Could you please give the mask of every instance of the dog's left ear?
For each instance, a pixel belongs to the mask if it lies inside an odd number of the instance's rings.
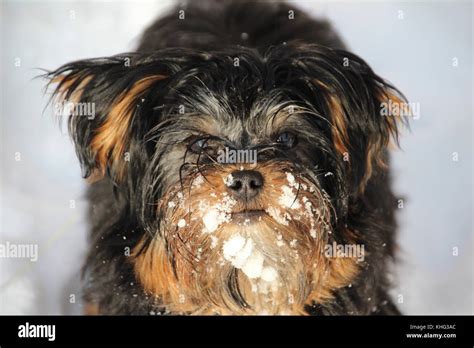
[[[322,110],[330,121],[333,145],[335,150],[347,163],[348,172],[356,191],[351,193],[357,194],[364,191],[367,184],[376,171],[386,169],[387,151],[390,144],[398,144],[400,125],[407,123],[405,115],[401,112],[408,103],[401,92],[373,72],[371,68],[360,58],[343,50],[324,50],[312,47],[313,52],[310,56],[306,50],[306,60],[300,60],[305,68],[306,76],[309,74],[319,100],[322,100]]]
[[[49,84],[55,85],[52,100],[56,111],[59,115],[68,117],[68,128],[76,149],[83,171],[83,176],[91,181],[95,181],[108,174],[116,181],[120,180],[127,171],[129,151],[134,141],[138,141],[135,127],[146,122],[138,123],[137,118],[143,118],[143,110],[151,97],[156,98],[158,85],[166,79],[166,75],[155,68],[150,70],[146,65],[131,67],[129,56],[114,56],[116,57],[86,60],[70,63],[46,75],[50,80]]]

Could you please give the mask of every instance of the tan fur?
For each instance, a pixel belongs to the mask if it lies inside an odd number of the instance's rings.
[[[92,79],[94,77],[91,75],[84,77],[78,76],[74,75],[61,75],[54,78],[49,83],[58,85],[58,89],[55,93],[56,101],[60,102],[65,101],[66,95],[74,83],[80,78],[82,78],[82,80],[69,97],[67,101],[75,103],[79,102],[81,98],[83,90]]]
[[[92,316],[95,315],[100,315],[99,305],[98,304],[90,303],[86,303],[84,307],[84,315]]]
[[[396,139],[399,125],[402,121],[401,115],[394,115],[386,117],[386,123],[388,126],[390,137],[386,141],[382,141],[378,135],[373,135],[369,141],[366,157],[366,170],[359,186],[359,192],[363,192],[368,182],[372,176],[375,165],[383,169],[387,167],[382,158],[383,152],[391,143],[391,140]],[[315,80],[314,83],[321,87],[327,95],[326,98],[330,109],[333,122],[332,134],[335,149],[343,156],[349,152],[348,147],[350,143],[345,118],[345,112],[343,106],[337,98],[330,94],[330,90],[327,86],[319,81]],[[405,101],[392,91],[379,87],[377,94],[377,98],[380,104],[390,100],[395,103],[401,103]],[[350,155],[349,157],[349,165],[350,163]]]
[[[334,126],[332,129],[333,138],[335,149],[343,156],[350,151],[348,151],[349,138],[347,132],[347,128],[345,122],[345,112],[341,104],[336,97],[332,96],[328,96],[328,101],[332,115]]]
[[[158,75],[148,77],[136,82],[131,89],[121,94],[113,104],[107,116],[105,123],[97,129],[91,143],[91,148],[96,155],[96,162],[101,173],[105,173],[108,163],[119,163],[122,159],[122,157],[128,144],[128,132],[131,120],[138,100],[143,93],[148,89],[150,85],[157,81],[166,78],[162,75]],[[119,178],[123,171],[123,166],[119,166]]]
[[[388,131],[390,136],[386,139],[382,139],[377,136],[373,136],[369,141],[366,157],[366,169],[365,174],[361,181],[359,188],[359,192],[363,192],[373,173],[374,165],[382,169],[387,169],[387,165],[383,160],[383,151],[391,146],[393,148],[394,140],[396,143],[398,136],[398,129],[403,123],[403,119],[401,115],[397,115],[385,116],[379,115],[379,117],[384,117],[388,127]],[[383,103],[388,103],[390,100],[394,103],[402,103],[406,102],[402,98],[391,91],[380,88],[377,94],[377,99],[380,105]]]
[[[214,232],[207,231],[202,219],[207,212],[224,197],[227,191],[224,181],[227,175],[241,166],[228,165],[204,173],[204,178],[195,177],[185,184],[183,192],[178,185],[168,192],[158,204],[158,210],[164,214],[163,225],[148,246],[144,238],[134,250],[134,267],[138,279],[148,292],[159,297],[167,310],[176,313],[199,314],[304,314],[304,306],[312,302],[326,301],[332,297],[332,291],[350,283],[357,274],[358,266],[355,259],[327,259],[322,251],[329,240],[331,207],[328,199],[304,178],[297,178],[297,183],[301,186],[298,201],[302,202],[303,197],[320,213],[313,212],[313,222],[304,213],[304,207],[281,209],[282,213],[287,212],[291,218],[286,226],[277,222],[269,213],[249,225],[240,225],[234,220],[220,224]],[[251,279],[240,269],[233,266],[223,255],[223,243],[237,234],[247,239],[251,239],[255,249],[264,257],[264,266],[273,268],[278,274],[277,281],[268,283],[260,278]],[[248,209],[266,209],[280,206],[278,201],[284,185],[288,185],[286,174],[293,169],[287,164],[274,163],[256,166],[265,178],[265,187],[258,199],[246,205],[238,202],[231,207],[232,213]],[[237,283],[242,297],[249,306],[240,306],[226,289],[229,281]],[[311,222],[317,233],[313,238],[310,234]],[[181,218],[186,221],[185,227],[177,227]],[[201,185],[192,185],[196,181],[201,181]],[[206,203],[211,208],[205,209]],[[179,191],[184,195],[179,197]]]
[[[128,144],[128,140],[129,136],[128,132],[133,113],[138,101],[141,96],[154,82],[167,78],[163,75],[153,75],[145,78],[136,82],[129,90],[122,93],[113,103],[103,124],[96,130],[90,146],[92,151],[95,155],[97,166],[93,171],[92,175],[87,179],[91,183],[100,180],[104,175],[108,165],[113,163],[119,164]],[[57,84],[56,99],[59,101],[68,101],[76,103],[80,101],[83,89],[92,79],[92,75],[86,77],[75,74],[68,74],[59,76],[51,80],[51,84]],[[117,175],[119,179],[124,174],[124,165],[117,165]],[[78,79],[82,79],[79,85],[75,87],[70,96],[66,96]]]

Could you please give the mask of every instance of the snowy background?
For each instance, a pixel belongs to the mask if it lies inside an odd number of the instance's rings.
[[[407,95],[410,101],[420,103],[421,118],[411,123],[411,132],[406,132],[401,140],[402,150],[393,153],[395,186],[397,193],[406,196],[404,208],[399,210],[400,234],[400,262],[396,269],[396,286],[393,296],[404,301],[398,305],[405,314],[473,314],[472,136],[473,132],[472,2],[333,2],[295,1],[297,5],[317,16],[326,16],[332,21],[352,51],[361,56],[382,76],[390,80]],[[108,55],[133,50],[140,32],[161,12],[171,6],[171,1],[112,2],[92,1],[1,1],[0,98],[0,154],[0,242],[37,243],[39,247],[38,262],[0,258],[0,313],[55,314],[81,314],[79,272],[86,250],[86,234],[84,188],[74,150],[66,134],[53,122],[51,110],[42,111],[48,99],[43,94],[44,81],[33,78],[41,72],[37,68],[53,69],[70,60]],[[453,161],[453,153],[457,153],[458,161]],[[457,248],[459,255],[453,255],[453,248]]]

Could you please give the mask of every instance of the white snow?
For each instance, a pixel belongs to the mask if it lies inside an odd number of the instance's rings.
[[[287,172],[286,174],[287,180],[290,186],[291,187],[295,187],[297,186],[295,178],[292,173]]]
[[[280,196],[279,201],[280,205],[287,208],[296,209],[300,207],[300,203],[296,200],[296,195],[291,188],[285,185],[281,187],[283,194]]]
[[[178,222],[178,224],[177,224],[179,228],[182,228],[186,226],[186,221],[184,219],[180,219]]]
[[[227,175],[223,180],[225,185],[227,186],[231,186],[233,184],[234,180],[233,175],[231,174]]]
[[[265,210],[274,220],[283,225],[287,225],[289,224],[285,217],[278,208],[273,207],[269,207]]]
[[[289,186],[285,185],[281,186],[282,194],[279,199],[279,204],[285,208],[298,209],[301,207],[300,203],[296,200],[296,196],[295,192],[298,186],[294,177],[293,174],[287,172],[286,175]]]
[[[0,285],[0,315],[27,315],[38,314],[42,306],[38,304],[37,293],[39,292],[34,283],[35,280],[29,272],[22,272],[15,269],[16,263],[12,259],[2,258],[0,265],[0,273],[2,277]]]
[[[193,185],[192,183],[193,188],[199,188],[204,182],[204,178],[200,173],[193,181]]]
[[[217,245],[218,240],[217,237],[213,236],[211,236],[211,249],[214,249]]]
[[[236,200],[226,194],[224,194],[221,202],[211,207],[210,208],[208,202],[201,202],[199,206],[199,210],[204,214],[202,219],[205,227],[204,232],[211,233],[215,231],[222,224],[230,221],[231,217],[232,207],[236,204]]]
[[[262,254],[256,250],[254,250],[248,258],[242,268],[242,270],[250,279],[259,278],[261,277],[262,272],[263,268],[264,258]]]
[[[224,254],[224,258],[231,262],[233,266],[240,269],[244,267],[245,264],[248,260],[252,253],[253,249],[253,241],[250,239],[244,240],[245,242],[239,250],[233,255],[228,258]]]
[[[203,222],[206,228],[207,232],[214,232],[218,227],[220,223],[219,222],[220,214],[218,210],[216,209],[210,209],[203,217]]]
[[[238,234],[223,243],[223,250],[224,258],[228,261],[235,267],[242,270],[243,273],[250,279],[256,279],[260,278],[264,281],[269,282],[274,282],[278,276],[274,268],[270,267],[264,267],[265,259],[262,253],[255,248],[253,240],[250,238],[247,239]]]
[[[272,267],[266,267],[262,270],[261,277],[262,279],[268,282],[272,282],[276,280],[277,276],[277,274],[276,270]]]
[[[246,242],[245,238],[239,235],[236,235],[224,243],[223,247],[224,257],[229,260],[234,257],[235,257],[238,252],[243,248]]]

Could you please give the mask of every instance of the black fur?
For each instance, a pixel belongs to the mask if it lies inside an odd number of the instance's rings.
[[[363,270],[350,286],[336,290],[333,301],[306,307],[309,314],[399,314],[388,294],[390,266],[394,258],[396,225],[395,218],[396,200],[390,188],[389,172],[372,162],[373,172],[362,194],[358,188],[368,170],[365,158],[371,144],[385,144],[396,132],[379,113],[380,102],[376,97],[380,90],[397,91],[373,72],[361,58],[343,50],[342,41],[326,21],[316,20],[289,5],[258,2],[209,1],[185,6],[185,20],[178,19],[179,7],[154,23],[146,30],[136,52],[110,57],[79,61],[68,64],[51,73],[50,78],[65,75],[77,77],[65,96],[67,100],[88,76],[94,76],[82,90],[81,102],[96,103],[96,117],[92,120],[82,117],[70,117],[69,126],[86,178],[99,166],[90,145],[91,140],[105,120],[112,103],[123,92],[131,89],[134,83],[148,76],[160,74],[168,77],[152,84],[137,103],[128,132],[130,139],[127,147],[131,160],[124,163],[108,162],[106,176],[89,187],[91,235],[91,248],[85,267],[85,301],[98,304],[102,314],[145,314],[164,311],[158,299],[144,293],[134,274],[125,250],[134,248],[141,237],[147,233],[152,239],[158,231],[161,217],[149,202],[155,202],[178,177],[191,174],[193,169],[183,165],[194,155],[188,154],[178,162],[170,162],[166,157],[175,145],[204,136],[192,117],[198,114],[207,114],[226,123],[225,118],[240,119],[247,132],[220,135],[218,140],[237,148],[262,146],[272,150],[259,152],[259,160],[289,160],[303,172],[335,174],[319,178],[317,183],[329,193],[337,218],[333,220],[333,239],[344,243],[345,236],[337,232],[346,227],[359,232],[368,254]],[[290,104],[307,108],[307,113],[294,120],[284,129],[298,135],[298,143],[293,149],[283,149],[274,143],[274,139],[262,137],[252,131],[250,115],[257,105],[264,111],[276,105],[281,109]],[[335,150],[332,129],[334,123],[326,99],[331,95],[338,99],[343,106],[345,122],[348,126],[350,167]],[[120,179],[118,174],[120,166],[126,166],[126,175]],[[295,11],[295,20],[288,20],[289,10]],[[330,91],[323,91],[314,80],[328,87]],[[218,106],[210,104],[209,95],[213,96]],[[179,105],[184,105],[185,115],[178,112]],[[382,149],[382,157],[388,162],[386,150]],[[239,58],[239,67],[234,67],[234,58]],[[349,66],[343,66],[344,57],[350,61]],[[60,82],[56,94],[65,85]]]

